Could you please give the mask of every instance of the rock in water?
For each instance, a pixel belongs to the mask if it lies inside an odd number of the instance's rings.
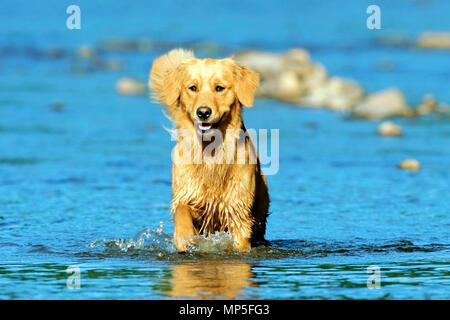
[[[65,104],[61,102],[57,101],[58,102],[55,102],[50,105],[51,109],[52,110],[56,112],[60,112],[64,110],[65,106]]]
[[[283,101],[292,102],[296,102],[302,93],[304,88],[299,80],[297,74],[291,70],[287,70],[282,72],[279,78],[278,85],[278,98]]]
[[[378,133],[383,136],[400,136],[404,133],[402,133],[402,128],[396,124],[390,121],[385,121],[380,124],[378,128]]]
[[[415,159],[407,159],[403,161],[397,166],[399,169],[408,170],[417,171],[421,169],[421,167],[420,162]]]
[[[251,51],[236,54],[235,58],[239,63],[248,67],[260,75],[260,85],[257,94],[260,96],[273,98],[310,107],[323,107],[338,111],[350,111],[364,98],[364,90],[355,82],[335,77],[329,77],[325,68],[320,64],[313,64],[307,51],[302,49],[293,49],[284,54]]]
[[[433,96],[429,94],[424,96],[423,101],[416,109],[415,111],[417,115],[421,115],[420,116],[428,114],[434,111],[436,111],[437,107],[437,104]]]
[[[425,32],[420,35],[420,36],[417,42],[418,46],[422,48],[427,48],[446,49],[450,49],[450,32]]]
[[[402,92],[396,88],[389,88],[369,95],[353,110],[353,114],[358,117],[372,119],[381,119],[396,116],[410,116],[415,115],[413,111],[407,104],[404,96]]]
[[[426,99],[420,107],[414,110],[409,107],[403,94],[399,89],[391,88],[366,96],[364,90],[357,82],[329,75],[325,67],[319,63],[314,63],[306,50],[300,48],[291,50],[285,53],[272,53],[257,51],[249,51],[237,53],[234,57],[238,63],[246,66],[260,75],[260,81],[257,93],[258,97],[266,97],[293,103],[302,106],[318,108],[326,108],[340,112],[351,112],[357,117],[377,120],[389,117],[423,115],[435,110],[445,112],[446,108],[440,108],[433,99]],[[388,60],[386,69],[392,69],[394,61]]]
[[[92,48],[88,45],[83,45],[78,49],[77,56],[84,59],[90,59],[94,57],[95,56],[95,52],[93,48]]]
[[[283,63],[282,55],[257,51],[247,51],[241,52],[233,55],[237,62],[248,67],[254,71],[258,72],[261,78],[265,80],[267,78],[276,76],[282,72],[284,68]]]
[[[131,78],[122,78],[117,81],[116,86],[116,90],[119,94],[128,95],[135,95],[144,94],[146,91],[146,85],[145,83],[135,79]]]

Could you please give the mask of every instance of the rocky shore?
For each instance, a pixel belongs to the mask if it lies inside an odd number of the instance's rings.
[[[260,86],[257,94],[261,97],[277,99],[305,107],[324,108],[340,112],[347,112],[356,117],[377,120],[392,117],[406,117],[421,116],[433,112],[449,112],[450,110],[446,104],[436,102],[432,95],[427,93],[420,105],[413,107],[409,106],[403,93],[398,89],[393,87],[369,94],[356,81],[329,75],[325,67],[312,61],[307,51],[303,49],[293,49],[283,54],[252,51],[237,53],[234,58],[240,63],[252,69],[260,74]]]

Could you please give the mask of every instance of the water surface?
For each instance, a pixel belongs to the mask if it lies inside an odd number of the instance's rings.
[[[424,94],[433,93],[438,100],[450,102],[449,51],[422,51],[406,46],[381,46],[378,37],[400,35],[410,39],[426,29],[450,30],[449,22],[442,14],[450,9],[446,1],[402,1],[383,4],[383,31],[370,31],[365,28],[365,3],[360,1],[343,2],[285,1],[281,4],[251,1],[238,12],[232,3],[187,7],[177,2],[152,4],[142,0],[124,4],[108,1],[79,1],[83,16],[82,31],[65,30],[65,9],[70,3],[52,1],[23,5],[18,1],[0,4],[0,299],[170,299],[175,298],[282,299],[449,299],[450,247],[450,118],[433,114],[419,119],[396,119],[406,132],[403,138],[383,138],[375,135],[378,123],[354,119],[328,111],[300,108],[276,101],[258,99],[253,109],[244,110],[247,128],[280,129],[280,171],[268,179],[272,203],[267,228],[268,246],[256,248],[247,254],[223,252],[230,240],[223,234],[202,242],[201,248],[183,256],[176,253],[170,238],[173,226],[169,214],[172,140],[164,127],[171,127],[158,105],[152,104],[146,96],[126,97],[117,95],[113,87],[119,77],[132,76],[145,80],[153,59],[172,45],[197,46],[199,55],[225,56],[243,47],[280,51],[299,45],[309,49],[314,60],[323,63],[331,74],[358,80],[369,92],[395,85],[403,90],[411,104],[419,102]],[[144,37],[160,42],[153,50],[100,51],[103,42],[115,37],[138,39]],[[83,43],[99,49],[100,61],[119,60],[123,66],[116,71],[107,70],[97,63],[78,59],[74,51]],[[409,157],[418,158],[423,168],[419,173],[396,170],[397,162]],[[368,266],[380,267],[381,288],[371,290],[367,288]],[[81,289],[68,290],[68,266],[80,267]],[[394,67],[388,71],[378,66],[388,60]]]

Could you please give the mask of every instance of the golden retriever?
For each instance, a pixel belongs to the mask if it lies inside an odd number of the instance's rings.
[[[149,85],[156,100],[165,105],[175,126],[183,135],[178,137],[174,154],[192,160],[191,154],[198,155],[200,150],[200,161],[174,162],[172,168],[172,211],[174,223],[174,245],[179,252],[185,252],[192,243],[195,235],[209,235],[218,231],[231,232],[234,242],[234,249],[243,252],[264,241],[269,204],[268,188],[265,176],[262,172],[254,144],[243,123],[242,116],[242,106],[252,107],[259,80],[258,75],[247,68],[239,65],[231,58],[222,59],[196,58],[191,50],[175,49],[154,60],[149,79]],[[214,137],[216,144],[212,151],[205,153]],[[257,161],[250,161],[253,155]]]

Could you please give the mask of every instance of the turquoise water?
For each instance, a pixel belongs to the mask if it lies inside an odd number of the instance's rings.
[[[450,118],[442,114],[412,119],[396,119],[406,132],[403,138],[381,138],[375,133],[379,123],[354,119],[329,111],[300,108],[272,100],[257,99],[254,108],[245,110],[244,118],[248,128],[280,129],[280,171],[268,178],[272,203],[266,233],[271,245],[254,249],[249,254],[221,253],[230,240],[223,234],[202,241],[199,250],[183,255],[176,254],[171,241],[172,227],[169,210],[172,141],[164,127],[171,127],[160,106],[151,103],[146,95],[129,97],[117,95],[113,86],[120,77],[131,76],[146,80],[153,59],[177,44],[196,48],[199,56],[225,56],[244,47],[280,51],[297,46],[308,48],[314,60],[323,63],[331,74],[358,80],[369,92],[395,85],[403,90],[411,105],[419,102],[424,94],[432,92],[439,101],[450,102],[450,51],[424,51],[408,46],[382,45],[380,39],[397,37],[411,41],[423,30],[450,30],[450,22],[442,14],[450,9],[450,3],[443,1],[415,1],[381,2],[383,30],[371,31],[365,28],[367,1],[347,1],[345,7],[337,1],[283,1],[284,5],[256,1],[201,4],[195,1],[149,4],[145,0],[124,4],[112,1],[78,1],[82,14],[82,30],[70,31],[65,28],[65,8],[72,3],[63,1],[34,2],[18,1],[0,4],[0,278],[0,299],[154,299],[189,298],[295,299],[450,299],[450,276]],[[114,37],[122,39],[153,39],[151,49],[108,50],[106,43]],[[419,173],[396,170],[396,163],[410,157],[420,160],[423,168]],[[98,51],[96,60],[79,60],[74,51],[84,43]],[[79,266],[80,290],[67,288],[68,266]],[[380,289],[368,289],[368,266],[380,267]],[[120,61],[118,71],[105,68],[105,62]],[[378,67],[386,61],[393,67],[388,70]]]

